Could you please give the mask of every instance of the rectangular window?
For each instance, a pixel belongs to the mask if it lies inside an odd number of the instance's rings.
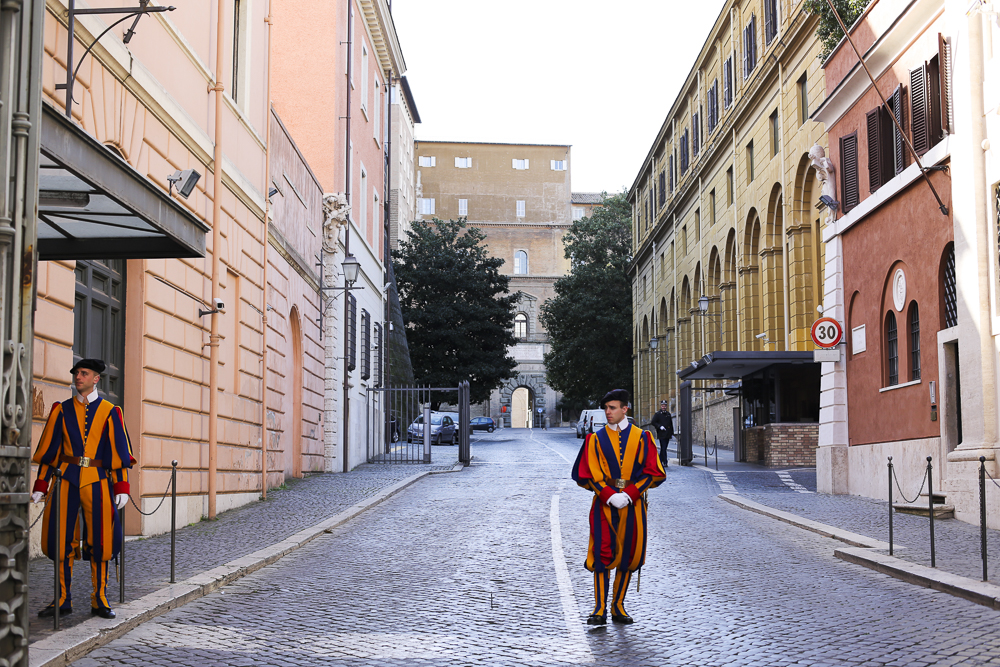
[[[360,195],[355,201],[359,204],[357,213],[359,214],[355,217],[355,221],[364,231],[367,226],[367,191],[368,184],[367,173],[362,163],[360,174]]]
[[[887,105],[877,107],[866,114],[866,125],[868,148],[869,187],[872,193],[905,169],[907,160],[907,153],[904,139],[893,121],[894,115],[905,131],[905,120],[903,99],[904,92],[901,84],[887,101]],[[923,96],[922,88],[918,93]]]
[[[688,169],[689,165],[689,131],[686,127],[682,136],[681,135],[680,148],[680,174],[684,175]]]
[[[756,25],[756,19],[755,14],[751,14],[750,22],[745,26],[743,33],[743,45],[744,49],[743,56],[744,80],[749,79],[756,66],[757,62]]]
[[[433,215],[436,213],[435,208],[435,198],[418,198],[418,207],[420,215]]]
[[[362,309],[361,318],[361,379],[366,380],[371,377],[371,317],[367,310]]]
[[[754,179],[755,174],[754,173],[755,169],[754,160],[754,149],[753,142],[751,139],[746,148],[747,176],[747,184],[751,183]]]
[[[700,209],[695,210],[695,241],[700,241],[701,237],[701,220]]]
[[[941,57],[939,53],[919,68],[910,71],[910,109],[911,127],[914,148],[919,155],[923,155],[945,135],[943,120],[947,105],[942,93]]]
[[[675,177],[675,157],[673,153],[671,153],[669,161],[669,189],[672,194],[675,187],[676,178]]]
[[[567,162],[564,160],[550,160],[550,169],[554,171],[565,171]]]
[[[472,168],[472,157],[455,157],[455,168]]]
[[[529,159],[512,159],[512,168],[516,170],[529,170]]]
[[[804,73],[798,82],[800,113],[800,124],[804,124],[809,118],[808,91],[807,75]]]
[[[707,97],[708,117],[708,132],[710,136],[718,124],[718,79],[715,79],[708,91]]]
[[[683,256],[686,256],[688,253],[688,241],[687,228],[684,224],[681,231],[681,246],[683,250]]]
[[[436,160],[435,156],[418,156],[418,167],[436,167]]]
[[[886,322],[887,346],[888,386],[893,386],[899,384],[897,325],[894,313],[889,311]]]
[[[724,108],[727,109],[732,105],[733,99],[733,59],[731,55],[724,63],[723,68],[723,96]]]
[[[582,207],[578,207],[574,206],[572,209],[572,217],[573,221],[580,220],[585,217],[585,209]]]
[[[374,332],[374,345],[376,352],[375,359],[374,378],[374,386],[378,387],[382,386],[383,362],[384,349],[382,328],[380,324],[374,322],[373,326]]]
[[[234,101],[239,101],[241,92],[239,85],[240,71],[240,64],[242,59],[241,44],[241,30],[243,22],[243,0],[234,0],[233,5],[233,36],[232,69],[231,96]]]
[[[844,211],[848,212],[859,203],[857,132],[840,139],[841,198]]]
[[[700,111],[692,115],[692,156],[697,157],[700,151],[700,122],[701,115]]]
[[[463,216],[463,217],[468,215],[468,199],[458,199],[458,212],[459,216]]]
[[[732,166],[727,169],[727,206],[732,206],[734,203],[734,171]]]
[[[771,134],[772,156],[776,156],[778,154],[780,147],[780,124],[777,109],[771,115],[769,119]]]
[[[348,371],[354,371],[357,366],[357,301],[353,294],[348,294],[347,332],[346,330],[347,344],[347,350],[346,359]]]
[[[361,71],[360,75],[361,83],[361,93],[360,106],[366,118],[368,117],[368,90],[369,68],[369,56],[366,45],[362,41],[361,50]]]
[[[914,301],[910,311],[911,362],[911,381],[921,380],[920,336],[919,310],[917,305]]]
[[[516,200],[516,217],[522,218],[525,217],[525,200]]]
[[[777,0],[764,0],[764,5],[765,27],[764,33],[765,45],[769,45],[777,35],[778,29],[778,5]]]
[[[709,194],[710,212],[710,225],[714,225],[716,222],[716,194],[715,189],[712,189]]]
[[[381,89],[376,78],[375,78],[373,108],[373,137],[377,145],[381,143],[380,133],[381,127],[380,117],[381,99],[382,98]]]
[[[665,204],[666,198],[666,175],[664,171],[660,171],[659,176],[659,206],[661,207]]]

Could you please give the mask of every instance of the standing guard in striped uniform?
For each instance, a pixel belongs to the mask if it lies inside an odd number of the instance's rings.
[[[38,503],[48,490],[56,467],[61,470],[59,511],[54,513],[53,502],[46,503],[43,520],[42,548],[47,557],[62,564],[59,570],[59,598],[39,612],[40,617],[52,616],[58,603],[61,614],[72,613],[71,590],[72,568],[79,537],[76,518],[82,508],[84,545],[83,557],[91,561],[92,584],[91,613],[106,618],[116,618],[107,598],[108,564],[119,552],[123,535],[119,512],[129,500],[128,470],[135,462],[121,409],[97,394],[96,386],[107,365],[102,360],[82,359],[71,369],[76,397],[54,404],[33,459],[39,466],[37,479],[33,488],[32,501]],[[63,539],[59,541],[60,527]]]
[[[625,611],[624,601],[631,575],[642,567],[645,558],[647,525],[645,492],[663,482],[665,474],[651,435],[639,427],[630,424],[626,416],[630,395],[622,388],[607,393],[600,403],[606,414],[608,424],[586,438],[574,465],[571,478],[580,486],[594,493],[590,514],[590,540],[585,567],[594,573],[595,595],[595,609],[586,622],[591,625],[606,625],[607,593],[611,570],[616,570],[611,610],[613,623],[630,624],[634,621]]]

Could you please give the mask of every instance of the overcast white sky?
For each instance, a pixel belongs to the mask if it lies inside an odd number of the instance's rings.
[[[509,0],[491,3],[478,0],[392,0],[393,16],[408,69],[407,75],[422,122],[416,129],[417,139],[432,140],[570,144],[572,188],[575,192],[619,191],[631,185],[652,142],[725,0]]]

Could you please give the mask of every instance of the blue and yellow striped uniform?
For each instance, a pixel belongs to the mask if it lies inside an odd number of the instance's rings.
[[[135,461],[121,410],[109,401],[99,398],[87,404],[72,398],[53,406],[33,459],[40,466],[33,491],[47,492],[57,465],[61,471],[60,506],[57,516],[51,502],[46,503],[42,534],[42,550],[50,559],[61,561],[59,606],[63,607],[71,601],[71,580],[74,552],[78,542],[77,514],[83,508],[84,557],[91,561],[93,586],[92,607],[110,607],[106,594],[109,561],[118,554],[123,536],[119,513],[114,502],[114,494],[129,494],[128,471]],[[64,459],[86,457],[100,465],[82,466]],[[62,519],[61,526],[56,523],[58,515]]]

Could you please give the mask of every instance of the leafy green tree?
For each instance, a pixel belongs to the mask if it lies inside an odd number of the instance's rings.
[[[392,256],[415,381],[419,384],[441,387],[457,387],[462,380],[470,380],[470,399],[474,404],[488,400],[491,392],[515,374],[516,361],[508,355],[508,348],[516,343],[513,333],[514,308],[520,293],[509,293],[510,278],[499,273],[504,259],[490,257],[484,244],[485,234],[475,227],[468,227],[464,218],[446,221],[435,218],[430,221],[415,221]],[[454,394],[435,394],[432,398],[432,409],[438,409],[441,403],[454,401]]]
[[[805,0],[805,8],[811,13],[816,14],[819,18],[817,33],[823,48],[818,58],[824,62],[843,38],[844,33],[826,0]],[[853,24],[861,15],[871,0],[831,0],[833,4],[848,30],[850,30]]]
[[[548,384],[564,395],[563,405],[577,407],[593,405],[608,391],[615,388],[631,389],[633,382],[632,347],[632,297],[628,268],[632,253],[631,208],[625,192],[609,196],[604,192],[602,205],[594,210],[592,216],[575,221],[563,239],[566,257],[571,260],[571,272],[554,283],[556,295],[541,307],[541,320],[549,335],[550,349],[545,356]]]

